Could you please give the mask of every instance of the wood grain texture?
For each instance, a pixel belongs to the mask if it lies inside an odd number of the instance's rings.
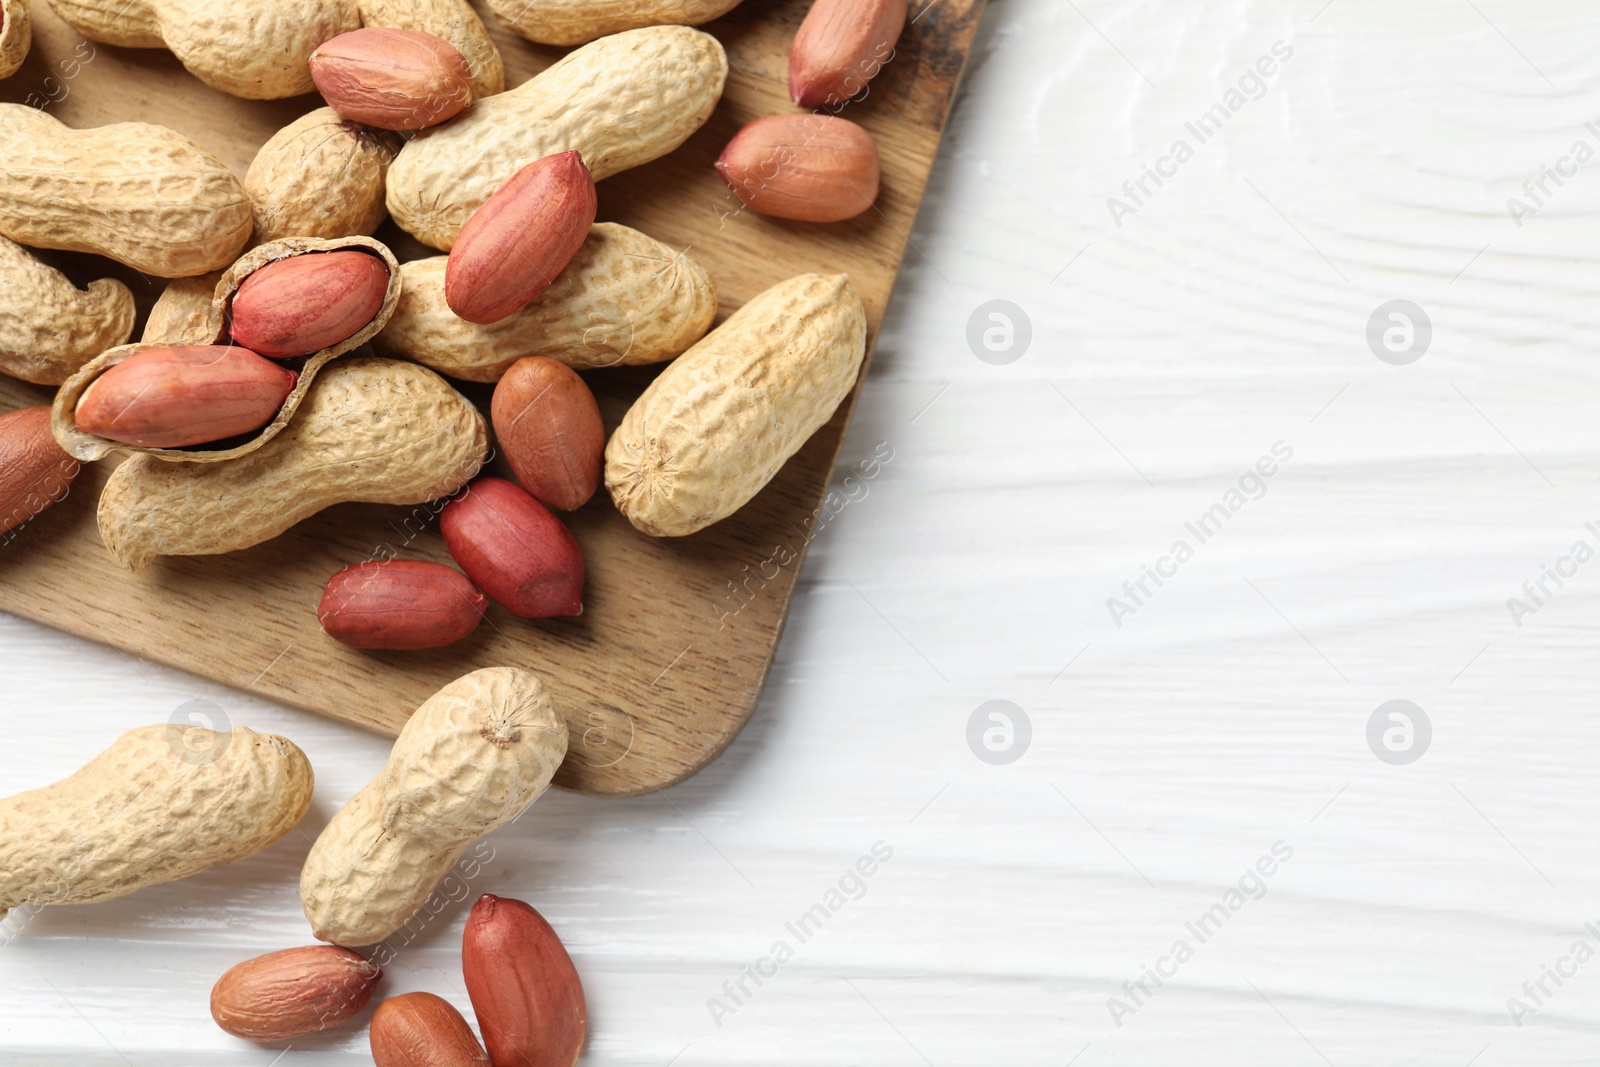
[[[763,683],[859,388],[756,500],[733,518],[690,538],[657,541],[637,534],[612,508],[604,493],[570,518],[590,574],[582,618],[530,623],[494,607],[475,636],[447,649],[423,653],[364,653],[341,647],[322,634],[313,611],[325,579],[344,565],[387,555],[448,561],[432,508],[335,507],[270,543],[224,557],[169,560],[136,577],[120,571],[100,544],[92,510],[105,470],[86,470],[70,496],[0,552],[0,608],[276,699],[392,735],[419,704],[445,683],[480,666],[510,665],[534,669],[551,681],[573,742],[556,784],[590,794],[631,795],[659,788],[693,773],[723,750],[747,719]],[[875,212],[829,228],[765,219],[743,210],[711,168],[720,149],[745,122],[793,107],[786,94],[788,45],[808,6],[805,0],[750,2],[708,27],[727,47],[732,68],[725,97],[710,122],[674,155],[601,183],[600,214],[685,249],[709,269],[719,288],[722,317],[777,281],[808,271],[848,272],[857,284],[876,338],[984,0],[943,0],[907,30],[896,58],[849,113],[879,139],[885,186]],[[209,148],[242,176],[259,145],[319,101],[246,102],[206,89],[166,54],[87,45],[41,5],[34,51],[20,74],[0,86],[0,99],[39,104],[73,127],[133,119],[169,124]],[[652,375],[647,369],[589,374],[610,430]],[[515,86],[562,54],[504,33],[490,21]],[[404,261],[432,253],[390,225],[378,232]],[[8,382],[0,384],[0,408],[44,401],[44,391]],[[75,279],[106,270],[102,260],[52,254]],[[145,314],[161,283],[111,270],[134,286]],[[778,552],[798,557],[785,567],[767,563]],[[463,386],[480,403],[489,390]]]

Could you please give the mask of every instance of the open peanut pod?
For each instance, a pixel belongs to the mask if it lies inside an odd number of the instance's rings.
[[[62,385],[53,404],[52,431],[62,448],[79,461],[94,461],[119,448],[174,462],[220,462],[247,455],[268,442],[287,426],[323,365],[367,342],[387,324],[401,297],[402,277],[397,260],[385,245],[366,236],[331,239],[288,238],[264,244],[246,253],[221,275],[204,328],[179,343],[137,343],[111,348],[88,363]]]

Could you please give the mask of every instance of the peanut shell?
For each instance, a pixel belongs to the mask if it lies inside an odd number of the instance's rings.
[[[26,0],[5,0],[0,6],[0,18],[4,18],[0,30],[0,80],[9,77],[21,67],[30,49],[32,40],[31,17]]]
[[[81,291],[61,273],[36,259],[30,252],[5,237],[0,237],[0,326],[0,372],[37,384],[58,385],[107,348],[127,342],[135,319],[134,297],[126,285],[116,279],[99,279]]]
[[[656,26],[609,36],[574,51],[520,87],[479,101],[456,120],[422,132],[402,148],[388,176],[387,205],[397,225],[428,245],[448,251],[467,219],[522,168],[542,157],[577,149],[597,181],[670,153],[706,122],[721,95],[728,71],[722,44],[706,33],[680,26]]]
[[[707,333],[717,313],[717,291],[707,271],[687,255],[636,230],[610,222],[593,225],[583,245],[555,282],[531,303],[491,326],[467,323],[449,309],[445,295],[447,256],[431,257],[402,264],[403,287],[397,310],[372,344],[381,354],[417,361],[451,377],[493,383],[521,358],[544,355],[576,369],[657,363],[677,357]]]
[[[255,242],[264,243],[291,237],[337,238],[371,234],[385,218],[385,175],[401,143],[395,135],[344,120],[329,106],[308,113],[276,133],[258,152],[245,177],[244,186],[252,205]]]
[[[718,18],[738,5],[739,0],[487,0],[490,10],[518,34],[537,43],[563,45],[583,44],[603,36],[637,28],[667,24],[696,25]]]
[[[866,349],[866,314],[848,276],[808,274],[785,281],[752,299],[712,333],[662,371],[629,410],[607,446],[605,479],[615,504],[636,528],[655,537],[691,534],[734,513],[760,491],[813,433],[825,424],[855,383]]]
[[[250,205],[240,181],[214,155],[174,131],[148,123],[128,122],[76,131],[39,110],[20,104],[0,104],[0,135],[6,143],[5,181],[0,183],[0,234],[29,247],[88,252],[107,256],[144,273],[167,278],[196,275],[226,267],[242,249],[250,234]]]
[[[293,423],[254,452],[226,463],[168,463],[150,454],[136,455],[112,471],[99,502],[98,519],[102,540],[118,561],[137,571],[159,556],[216,554],[246,548],[270,539],[330,505],[352,501],[389,504],[419,504],[452,494],[474,476],[487,457],[487,426],[477,409],[434,373],[415,364],[363,357],[333,363],[314,383]]]
[[[235,262],[217,281],[204,329],[191,329],[188,320],[174,313],[170,331],[185,331],[185,336],[153,343],[147,341],[111,348],[81,368],[62,386],[54,401],[53,429],[64,450],[84,461],[98,460],[117,449],[146,453],[167,461],[213,463],[237,459],[266,445],[289,425],[318,375],[330,361],[359,347],[380,331],[399,302],[402,281],[398,263],[385,245],[366,236],[335,239],[290,238],[259,246]],[[246,279],[267,265],[303,254],[360,249],[384,261],[389,273],[388,287],[378,313],[365,327],[336,344],[309,355],[299,370],[299,378],[275,418],[250,439],[229,448],[194,447],[182,449],[146,448],[122,444],[78,428],[74,416],[78,402],[94,380],[110,368],[140,352],[178,342],[193,344],[229,344],[228,317],[231,301]],[[192,307],[193,293],[174,298],[173,311]]]
[[[300,886],[304,910],[318,939],[344,945],[367,945],[383,940],[411,919],[472,841],[519,816],[543,792],[567,752],[568,732],[538,676],[514,667],[480,669],[445,686],[415,711],[402,730],[383,769],[336,814],[314,844],[303,868]]]
[[[355,0],[50,0],[57,13],[85,38],[124,47],[170,49],[187,70],[211,87],[246,99],[278,99],[300,95],[313,89],[306,61],[320,43],[361,25]]]
[[[227,732],[164,723],[131,729],[77,772],[59,782],[0,800],[0,911],[23,904],[83,904],[113,899],[143,887],[188,877],[215,865],[258,854],[291,830],[309,807],[314,779],[305,755],[288,740],[239,727]]]

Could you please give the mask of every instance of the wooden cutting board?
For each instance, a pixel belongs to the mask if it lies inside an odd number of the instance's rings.
[[[0,608],[323,715],[393,736],[423,699],[455,677],[488,665],[524,666],[548,678],[571,729],[571,749],[556,784],[592,795],[625,796],[654,790],[691,775],[726,747],[751,714],[769,668],[809,540],[814,534],[858,389],[758,497],[733,517],[689,538],[656,540],[635,532],[602,492],[568,520],[589,563],[584,614],[572,620],[527,621],[494,606],[475,635],[452,647],[421,653],[364,653],[342,647],[322,634],[314,610],[327,577],[344,565],[386,555],[449,562],[431,507],[335,506],[268,544],[225,556],[167,560],[136,576],[122,570],[102,547],[93,516],[106,465],[86,467],[69,496],[0,548]],[[748,0],[727,17],[705,27],[726,45],[731,67],[726,93],[710,122],[674,155],[601,183],[599,219],[622,222],[689,251],[716,279],[723,317],[775,282],[806,271],[849,272],[864,301],[875,341],[985,0],[912,0],[913,15],[893,61],[846,114],[873,132],[882,152],[883,190],[875,211],[845,224],[822,226],[770,220],[742,210],[711,167],[722,147],[746,121],[795,109],[786,93],[789,46],[810,0]],[[35,44],[24,68],[0,86],[0,100],[33,104],[76,128],[136,119],[174,127],[216,154],[242,176],[261,143],[321,100],[244,101],[213,91],[188,75],[169,53],[86,44],[40,0],[34,0]],[[140,298],[140,325],[164,284],[93,256],[43,253],[80,284],[107,274],[124,279]],[[640,368],[588,374],[611,429],[655,371]],[[509,85],[518,85],[563,54],[505,33],[486,15],[506,62]],[[0,410],[47,401],[51,391],[0,380]],[[388,224],[377,233],[403,261],[434,253]],[[461,384],[462,392],[487,405],[488,388]]]

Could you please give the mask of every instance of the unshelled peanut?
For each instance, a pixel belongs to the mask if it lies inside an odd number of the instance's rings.
[[[500,321],[538,297],[560,276],[586,239],[597,212],[597,199],[591,174],[577,151],[569,151],[540,159],[522,169],[475,212],[458,235],[449,254],[446,277],[446,299],[453,312],[469,322],[485,325]]]
[[[667,367],[634,403],[607,445],[605,482],[617,507],[637,529],[656,537],[691,534],[734,513],[764,487],[800,447],[827,421],[855,384],[866,350],[866,314],[848,276],[808,274],[784,282],[755,297],[697,345]]]
[[[449,502],[440,514],[440,529],[451,555],[466,573],[486,594],[514,614],[528,619],[581,615],[585,564],[579,545],[563,523],[523,489],[503,479],[487,477],[474,482],[467,491]]]
[[[6,534],[29,521],[66,495],[80,469],[80,464],[61,449],[51,432],[49,406],[33,406],[0,415],[0,535]]]
[[[146,886],[173,881],[262,851],[291,830],[309,807],[313,783],[311,769],[302,752],[288,740],[238,727],[227,732],[163,723],[130,730],[73,775],[56,783],[0,800],[0,913],[18,905],[79,904],[110,900]]]
[[[512,90],[481,100],[452,122],[422,132],[403,147],[388,175],[387,205],[395,223],[425,243],[447,251],[471,215],[522,168],[542,157],[577,149],[596,181],[671,153],[706,122],[720,97],[727,75],[727,58],[719,42],[708,34],[680,26],[657,26],[608,36],[572,52],[540,74]]]
[[[505,91],[504,62],[482,21],[466,0],[357,0],[363,25],[418,31],[436,36],[450,43],[466,60],[471,72],[474,98],[480,98]]]
[[[587,1025],[586,1002],[578,973],[555,931],[537,910],[524,902],[486,894],[478,899],[468,916],[463,935],[462,960],[463,976],[487,1049],[496,1067],[525,1064],[531,1067],[572,1067],[581,1052]]]
[[[737,6],[740,0],[610,0],[598,3],[593,0],[488,0],[490,10],[517,33],[537,43],[563,45],[582,44],[606,35],[643,27],[672,24],[697,25],[720,17]]]
[[[352,950],[335,946],[319,945],[281,950],[241,962],[228,969],[214,985],[210,999],[211,1016],[221,1029],[236,1037],[269,1042],[283,1041],[337,1027],[359,1013],[370,999],[381,976],[381,968]]]
[[[278,99],[299,95],[313,89],[306,61],[319,43],[361,25],[355,0],[106,0],[49,0],[59,15],[89,40],[130,48],[168,48],[198,79],[225,93],[250,99]]]
[[[246,548],[272,538],[328,506],[347,501],[414,505],[449,495],[473,478],[487,456],[486,422],[473,405],[431,371],[413,364],[368,357],[335,361],[313,382],[295,418],[275,437],[246,456],[222,463],[172,463],[140,454],[119,465],[109,477],[99,503],[98,518],[102,540],[118,561],[137,570],[158,556],[215,554]]]
[[[316,937],[338,944],[363,945],[379,942],[412,919],[470,842],[517,817],[543,792],[567,751],[568,732],[537,675],[513,667],[478,670],[445,686],[415,711],[402,729],[384,768],[335,815],[311,848],[301,876],[301,900]]]
[[[18,104],[0,104],[0,129],[6,136],[5,182],[0,182],[0,234],[29,247],[97,253],[157,277],[184,277],[219,269],[230,264],[250,237],[250,203],[238,179],[217,157],[174,131],[148,123],[126,122],[85,130],[73,130],[38,109]]]
[[[518,360],[533,356],[549,357],[577,369],[655,363],[674,358],[703,337],[714,321],[718,304],[715,285],[703,267],[681,251],[619,224],[601,223],[591,227],[588,238],[555,282],[528,305],[488,327],[466,322],[450,310],[445,297],[446,256],[430,257],[402,264],[403,284],[396,312],[372,343],[381,354],[417,361],[458,379],[495,382]]]
[[[210,324],[213,300],[222,272],[218,271],[188,278],[174,279],[167,284],[152,309],[140,338],[140,343],[173,344],[208,343],[217,337]]]
[[[326,41],[310,56],[310,70],[319,92],[333,109],[346,119],[384,130],[399,131],[418,130],[450,120],[473,100],[471,73],[464,57],[451,43],[425,32],[368,26]]]
[[[442,647],[467,637],[479,625],[488,603],[485,597],[462,573],[442,564],[426,561],[390,559],[355,564],[337,571],[327,582],[316,614],[327,635],[352,648],[383,650],[416,650]]]
[[[32,38],[31,19],[26,0],[4,0],[0,5],[0,80],[9,77],[20,68],[30,50]]]
[[[491,419],[496,439],[519,483],[540,502],[560,510],[574,510],[588,501],[599,487],[606,438],[600,410],[592,392],[578,374],[561,363],[544,357],[529,357],[513,365],[497,385],[491,401]]]
[[[395,135],[348,121],[328,106],[311,111],[279,131],[258,150],[243,183],[252,205],[255,242],[263,243],[289,237],[335,238],[372,233],[385,218],[385,175],[401,143]]]
[[[838,222],[861,214],[870,208],[880,192],[880,159],[875,141],[867,131],[851,121],[827,115],[771,115],[748,124],[729,142],[715,166],[740,200],[758,214],[809,222]]]
[[[132,331],[135,313],[134,297],[126,285],[114,279],[99,279],[81,291],[61,273],[39,261],[26,249],[6,238],[0,237],[0,316],[0,372],[35,384],[58,385],[103,350],[125,343]]]
[[[218,441],[259,430],[275,417],[297,381],[297,373],[241,347],[217,345],[213,346],[177,346],[144,350],[111,368],[95,380],[76,403],[75,418],[78,429],[114,441],[154,449],[176,449]]]

